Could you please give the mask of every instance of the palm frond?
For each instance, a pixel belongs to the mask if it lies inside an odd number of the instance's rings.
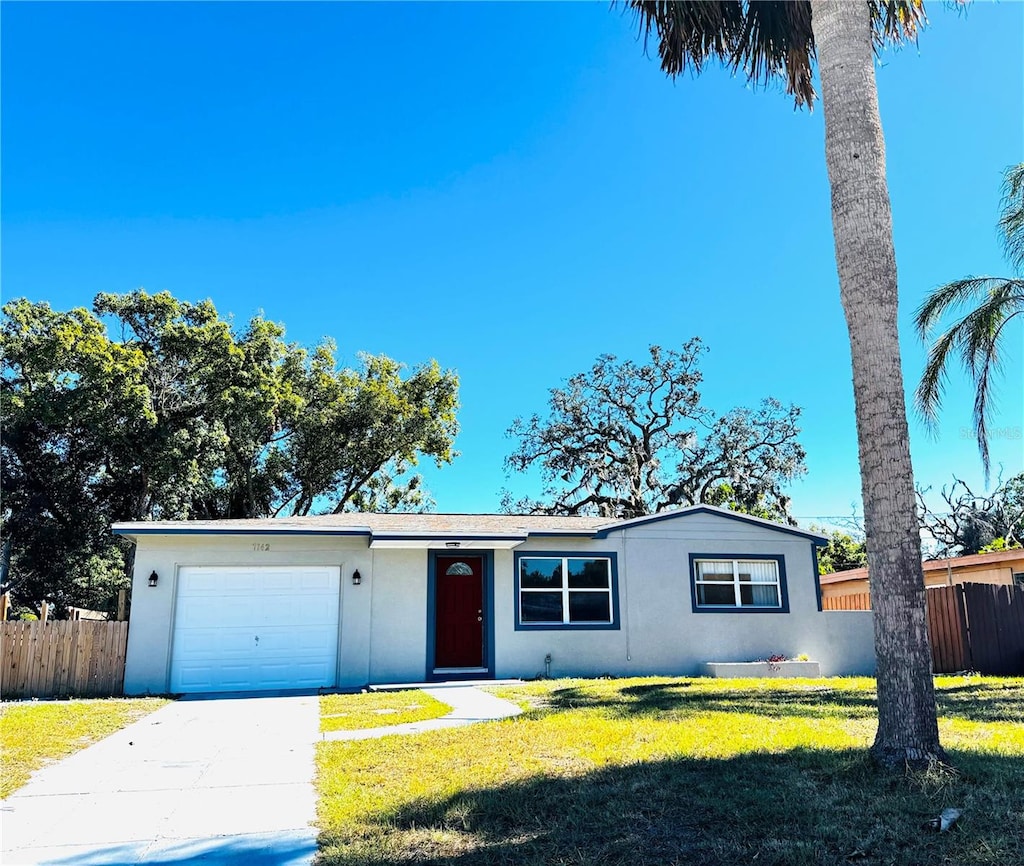
[[[920,30],[927,22],[923,0],[869,0],[870,12],[873,30],[873,38],[877,54],[885,44],[899,45],[909,41],[915,41]]]
[[[812,105],[816,96],[813,86],[814,41],[811,25],[811,6],[809,0],[708,0],[704,2],[681,0],[627,0],[626,6],[634,15],[646,48],[652,34],[656,36],[661,67],[670,76],[675,77],[687,70],[698,73],[708,61],[716,60],[737,73],[743,73],[753,86],[764,86],[776,79],[784,80],[786,92],[794,96],[797,105]],[[912,40],[925,22],[923,0],[869,0],[876,52],[885,44]]]
[[[645,51],[652,32],[657,37],[661,68],[672,78],[691,68],[694,73],[699,73],[707,60],[716,59],[724,64],[730,64],[733,54],[733,46],[743,22],[743,9],[740,0],[710,0],[706,2],[675,2],[671,0],[630,0],[627,6],[633,13],[643,39]]]
[[[942,395],[948,375],[947,359],[955,344],[957,336],[957,331],[955,326],[941,335],[929,349],[924,372],[915,394],[915,406],[929,428],[934,432],[937,421],[938,411],[941,405]]]
[[[1003,209],[999,223],[1005,254],[1013,270],[1018,274],[1024,275],[1024,162],[1008,169],[1004,183]]]
[[[939,287],[927,296],[915,312],[914,325],[918,334],[923,340],[927,340],[941,318],[948,312],[958,307],[977,304],[979,298],[983,298],[987,292],[992,277],[968,277]]]
[[[989,472],[988,424],[994,399],[993,376],[1001,370],[1000,337],[1008,322],[1024,313],[1024,280],[981,277],[962,280],[941,287],[928,298],[917,311],[915,323],[920,334],[927,335],[946,311],[974,300],[980,302],[952,324],[934,343],[929,350],[924,373],[915,395],[916,408],[930,426],[934,426],[948,374],[948,360],[952,354],[957,354],[975,386],[973,421],[986,478]]]

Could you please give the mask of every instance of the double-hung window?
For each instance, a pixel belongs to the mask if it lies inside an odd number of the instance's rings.
[[[692,557],[693,600],[696,610],[766,610],[783,611],[786,604],[782,557],[759,558],[755,559]]]
[[[522,554],[517,557],[517,587],[518,625],[524,627],[615,627],[616,615],[614,560],[613,555],[592,555],[580,554],[563,556],[547,554]]]

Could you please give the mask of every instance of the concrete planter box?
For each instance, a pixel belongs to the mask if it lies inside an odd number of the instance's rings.
[[[771,664],[766,661],[748,662],[708,662],[703,665],[705,675],[717,678],[762,678],[766,677],[779,678],[813,678],[820,677],[819,663],[815,661],[799,661],[791,660]]]

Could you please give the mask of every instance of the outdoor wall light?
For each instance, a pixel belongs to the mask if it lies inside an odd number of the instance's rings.
[[[449,541],[445,543],[447,548],[459,548],[461,543],[457,541]]]
[[[362,580],[361,574],[358,569],[353,572],[352,577],[352,581],[353,585],[360,585]]]
[[[154,569],[151,573],[148,579],[148,583],[149,587],[156,587],[158,582],[158,574]]]

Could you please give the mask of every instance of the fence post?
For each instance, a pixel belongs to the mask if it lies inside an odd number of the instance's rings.
[[[48,602],[44,601],[41,604],[41,608],[40,623],[46,623],[48,618],[49,608]]]
[[[117,614],[117,621],[122,622],[126,619],[126,589],[123,588],[118,591]]]
[[[10,596],[9,591],[0,595],[0,622],[5,622],[7,621],[10,604]]]

